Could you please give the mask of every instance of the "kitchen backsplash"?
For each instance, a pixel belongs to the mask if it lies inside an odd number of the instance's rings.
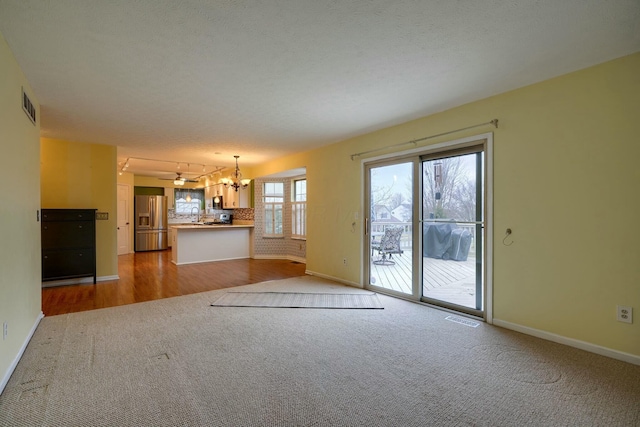
[[[205,214],[202,210],[200,213],[201,217],[201,221],[205,221],[209,220],[218,219],[221,213],[225,213],[232,214],[234,220],[250,221],[254,220],[254,208],[245,208],[229,210],[210,209],[210,207]],[[188,214],[176,214],[174,209],[168,209],[168,220],[174,222],[177,220],[183,220],[186,222],[190,222],[194,220],[195,214],[192,215]]]
[[[232,212],[233,216],[233,220],[234,219],[246,221],[253,221],[254,219],[254,209],[252,208],[237,208],[239,209],[234,209]]]

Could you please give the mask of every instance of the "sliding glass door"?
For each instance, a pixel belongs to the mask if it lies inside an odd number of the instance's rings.
[[[414,162],[401,161],[388,164],[367,166],[369,228],[368,233],[369,237],[367,241],[369,258],[369,285],[381,288],[392,293],[408,295],[413,295],[413,259],[412,255],[413,241],[412,237],[413,197],[413,174]]]
[[[367,211],[365,269],[367,287],[374,290],[421,301],[481,317],[485,317],[487,262],[486,250],[487,140],[466,141],[437,150],[420,152],[416,150],[410,155],[394,158],[365,162],[365,203]]]
[[[469,312],[473,314],[481,314],[483,309],[484,269],[483,245],[485,228],[483,208],[484,180],[483,154],[482,147],[473,147],[460,154],[438,153],[434,155],[424,156],[421,163],[423,176],[422,195],[422,296],[429,302]]]

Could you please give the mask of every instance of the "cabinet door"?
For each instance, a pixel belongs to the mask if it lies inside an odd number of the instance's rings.
[[[223,205],[224,209],[247,208],[251,207],[251,203],[250,199],[251,191],[250,186],[244,189],[240,188],[237,192],[233,187],[225,188],[225,192],[223,196]]]
[[[245,189],[243,189],[239,190],[238,195],[238,206],[236,207],[243,208],[247,208],[251,207],[250,200],[251,190],[251,186],[250,186]]]
[[[223,201],[223,205],[224,209],[232,209],[236,207],[236,192],[234,188],[230,186],[228,188],[224,188]]]
[[[93,275],[95,270],[94,248],[81,249],[69,249],[61,250],[43,251],[42,258],[42,265],[43,279],[69,278],[73,277]]]
[[[170,209],[176,208],[175,207],[174,187],[165,187],[164,190],[164,195],[167,196],[167,207]]]
[[[208,186],[204,188],[204,198],[205,196],[204,202],[205,208],[208,209],[212,208],[212,200],[215,194],[215,190],[213,186]]]
[[[42,222],[55,221],[93,221],[95,217],[95,210],[77,209],[42,209]]]
[[[43,221],[41,227],[41,241],[42,249],[84,248],[93,247],[95,237],[94,222],[90,221]]]

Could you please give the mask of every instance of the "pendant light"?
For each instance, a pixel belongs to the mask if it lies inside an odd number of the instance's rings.
[[[238,162],[239,154],[234,156],[236,163],[235,171],[227,178],[222,178],[222,183],[224,184],[225,188],[230,187],[234,188],[237,193],[239,188],[246,189],[249,184],[251,180],[249,179],[242,179],[242,175],[239,169]]]
[[[190,193],[190,187],[188,190],[188,193],[186,197],[186,202],[191,202],[192,199]],[[189,163],[187,163],[187,176],[188,178],[189,168]]]

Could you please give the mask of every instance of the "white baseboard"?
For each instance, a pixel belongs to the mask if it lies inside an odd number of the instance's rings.
[[[43,282],[41,287],[49,287],[69,285],[84,284],[93,284],[93,277],[85,277],[83,278],[71,279],[59,280]],[[96,278],[96,282],[110,281],[115,280],[119,280],[119,275],[113,275],[109,276],[99,276]]]
[[[554,342],[566,345],[583,350],[597,354],[626,362],[640,366],[640,356],[612,349],[579,340],[570,338],[544,331],[493,318],[493,325],[512,330]]]
[[[0,395],[2,393],[21,358],[35,331],[41,320],[45,315],[41,311],[36,320],[18,353],[9,367],[7,371],[0,381]]]
[[[254,259],[281,259],[285,260],[288,259],[288,256],[284,255],[263,255],[265,254],[259,255],[255,255],[255,254],[251,257]]]
[[[187,265],[192,264],[207,263],[225,261],[242,259],[246,259],[250,257],[245,256],[241,256],[239,257],[223,258],[219,259],[201,260],[192,261],[184,262],[176,262],[173,260],[171,260],[172,263],[176,265]]]
[[[297,262],[302,263],[306,263],[306,258],[289,255],[255,255],[251,257],[254,259],[277,259],[288,260]]]
[[[306,269],[305,274],[306,274],[319,277],[337,282],[350,286],[362,289],[363,287],[362,285],[356,282],[347,281],[347,280],[320,273],[311,271]]]

